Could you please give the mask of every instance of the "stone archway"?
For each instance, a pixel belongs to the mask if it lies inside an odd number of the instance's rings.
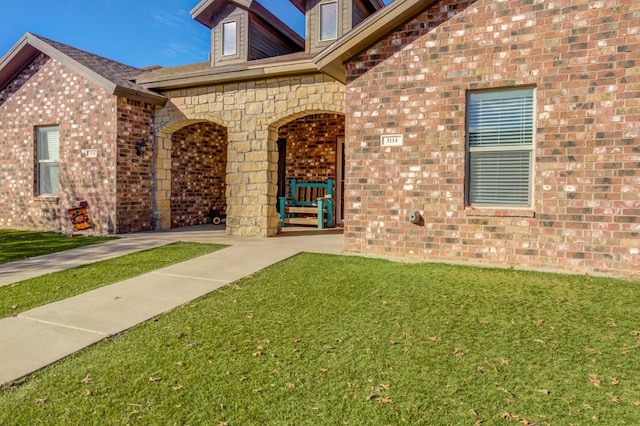
[[[155,163],[156,179],[154,203],[154,220],[156,229],[163,229],[212,223],[213,211],[222,209],[226,204],[226,175],[228,138],[226,128],[209,120],[183,120],[164,128],[156,137]]]
[[[171,181],[171,227],[177,227],[197,225],[211,223],[214,211],[221,210],[226,204],[226,172],[227,150],[227,134],[225,129],[220,126],[210,122],[201,122],[184,127],[172,134]]]
[[[302,182],[325,182],[330,178],[334,183],[334,195],[336,192],[340,168],[342,164],[338,142],[344,138],[345,130],[345,118],[343,112],[311,111],[295,114],[279,121],[280,125],[275,133],[278,164],[275,181],[278,195],[289,194],[289,181],[294,178]],[[334,207],[339,204],[334,202]]]

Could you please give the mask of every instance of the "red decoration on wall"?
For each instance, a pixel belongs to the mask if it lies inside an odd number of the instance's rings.
[[[75,231],[87,230],[88,229],[93,228],[93,224],[92,224],[88,214],[88,206],[86,202],[81,202],[79,207],[68,209],[68,216],[72,224]]]

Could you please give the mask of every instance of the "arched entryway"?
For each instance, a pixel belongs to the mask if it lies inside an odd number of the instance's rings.
[[[174,132],[171,136],[171,228],[205,224],[214,222],[217,215],[226,205],[227,132],[225,128],[211,122],[199,122],[184,127]]]
[[[290,190],[289,181],[294,178],[301,182],[325,182],[330,178],[334,183],[334,193],[337,199],[334,203],[334,217],[339,224],[341,220],[342,192],[340,182],[343,164],[341,145],[344,141],[345,121],[343,114],[329,113],[313,113],[296,118],[282,125],[278,129],[278,196],[285,196]]]
[[[155,213],[156,229],[164,229],[213,223],[214,213],[223,209],[226,204],[226,179],[228,138],[226,128],[210,121],[198,120],[191,120],[187,122],[176,123],[159,133],[157,139],[155,190]]]

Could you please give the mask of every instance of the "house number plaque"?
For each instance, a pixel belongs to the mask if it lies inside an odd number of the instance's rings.
[[[403,144],[403,135],[381,135],[381,146],[383,147],[387,147],[402,146]]]

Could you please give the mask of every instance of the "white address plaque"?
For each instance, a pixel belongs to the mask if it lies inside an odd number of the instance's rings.
[[[402,146],[403,144],[403,135],[397,134],[395,135],[381,135],[381,146],[383,147],[387,147]]]

